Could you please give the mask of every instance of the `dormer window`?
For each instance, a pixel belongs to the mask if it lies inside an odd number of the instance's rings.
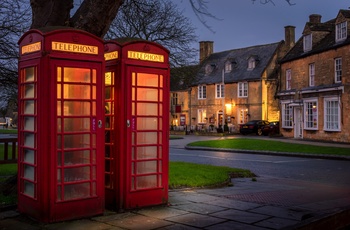
[[[312,34],[307,34],[309,35],[304,35],[303,38],[303,46],[304,52],[310,51],[312,48]]]
[[[225,64],[225,73],[231,72],[232,70],[232,63],[229,61],[228,60]]]
[[[250,69],[250,70],[255,68],[256,64],[256,59],[253,57],[252,57],[248,59],[248,69]]]
[[[214,64],[207,64],[205,68],[205,74],[207,74],[207,75],[211,73],[216,67],[216,65]]]
[[[346,39],[347,35],[347,22],[345,21],[337,24],[336,25],[336,42],[342,41]]]

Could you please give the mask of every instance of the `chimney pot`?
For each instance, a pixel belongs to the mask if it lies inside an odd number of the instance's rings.
[[[321,23],[321,18],[322,16],[318,14],[311,14],[309,17],[309,22],[314,23]]]
[[[200,63],[209,56],[213,53],[213,41],[202,41],[198,42],[200,43],[200,52],[199,50],[200,54],[198,55],[200,55],[199,59]]]

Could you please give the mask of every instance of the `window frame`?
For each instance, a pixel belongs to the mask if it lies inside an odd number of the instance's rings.
[[[286,90],[291,90],[291,85],[292,73],[291,69],[287,69],[286,72],[286,83],[285,87],[286,85]]]
[[[237,92],[238,94],[238,98],[247,98],[248,96],[248,82],[238,82],[238,88]]]
[[[197,112],[197,116],[198,120],[197,123],[200,124],[205,124],[207,120],[205,119],[206,117],[206,109],[198,109]]]
[[[340,102],[338,97],[328,97],[324,98],[324,131],[335,132],[341,131],[341,113]],[[337,112],[329,115],[328,113],[329,109],[329,107],[328,103],[332,103],[330,102],[336,102],[336,106],[332,108],[336,108]],[[328,124],[328,120],[329,122],[331,124]]]
[[[198,99],[206,99],[206,85],[198,85]]]
[[[317,98],[309,98],[311,99],[304,100],[303,106],[304,108],[304,129],[307,130],[318,130],[318,108],[318,102]],[[311,115],[310,113],[311,111]]]
[[[334,61],[334,67],[335,81],[334,79],[335,83],[343,82],[342,81],[342,58],[335,58]]]
[[[219,84],[215,84],[215,98],[224,98],[225,96],[225,85],[222,83],[217,83]]]
[[[256,62],[255,58],[252,57],[248,59],[248,70],[251,70],[255,68],[256,66]]]
[[[335,25],[336,29],[335,37],[336,41],[337,42],[344,41],[347,37],[347,21],[343,21],[343,22],[338,23]]]
[[[315,63],[310,63],[309,66],[309,86],[315,86]]]
[[[228,73],[232,71],[232,63],[228,61],[225,63],[225,73]]]
[[[303,51],[306,52],[312,50],[312,34],[306,34],[308,35],[304,35],[303,38]]]
[[[282,114],[281,127],[284,128],[289,129],[293,128],[293,107],[288,105],[290,104],[289,100],[288,102],[281,102],[281,110]]]

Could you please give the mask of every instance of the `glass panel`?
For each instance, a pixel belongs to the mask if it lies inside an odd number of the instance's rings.
[[[137,140],[138,144],[157,144],[157,132],[142,132],[140,133],[141,132],[137,133]]]
[[[34,131],[35,129],[35,118],[33,117],[24,117],[24,130],[29,131]]]
[[[144,88],[138,88],[137,91],[137,100],[150,101],[158,101],[158,89]]]
[[[25,165],[24,166],[24,173],[23,177],[30,180],[34,181],[34,174],[35,168],[33,166]]]
[[[162,175],[159,175],[159,179],[158,184],[159,182],[159,187],[162,187],[163,186],[162,181],[163,183],[162,179]]]
[[[92,72],[92,83],[94,83],[95,85],[96,81],[96,69],[93,69]]]
[[[90,167],[88,166],[84,166],[86,167],[70,168],[65,168],[64,171],[64,181],[66,182],[79,181],[86,180],[90,180]]]
[[[131,143],[133,145],[135,145],[135,134],[136,133],[132,132]]]
[[[112,91],[111,87],[106,87],[105,90],[105,99],[111,99],[111,91]]]
[[[61,110],[61,101],[57,101],[57,116],[61,116],[62,115]]]
[[[155,173],[157,172],[157,161],[146,161],[144,162],[137,162],[137,172],[138,174]]]
[[[60,201],[62,200],[61,191],[61,186],[58,186],[57,189],[57,200]]]
[[[25,77],[24,82],[36,81],[35,80],[35,69],[34,67],[31,67],[27,68],[23,71],[25,71]]]
[[[79,132],[90,131],[90,118],[65,118],[64,121],[64,131],[67,132],[72,132],[77,131]]]
[[[61,126],[62,128],[61,120],[59,117],[57,120],[57,132],[61,133],[60,132],[62,131]]]
[[[96,166],[92,166],[92,175],[91,180],[96,180]]]
[[[163,90],[159,90],[159,102],[162,102],[163,100]]]
[[[159,163],[158,166],[158,172],[162,173],[162,160],[159,160],[158,163]]]
[[[136,180],[136,189],[140,189],[147,188],[157,187],[157,176],[155,175],[148,175],[150,176],[145,176],[137,177]]]
[[[137,115],[146,115],[150,116],[151,115],[158,115],[157,111],[158,109],[158,107],[156,103],[137,103]]]
[[[132,152],[132,160],[135,160],[135,147],[133,147],[131,148]]]
[[[67,98],[72,99],[90,99],[91,97],[90,92],[90,85],[83,85],[69,84],[65,84],[63,85],[64,89],[64,98],[67,99]]]
[[[132,115],[134,116],[135,114],[135,104],[133,101],[131,104]]]
[[[138,73],[137,78],[137,85],[140,86],[149,86],[158,87],[158,75],[156,74],[150,74],[142,73]]]
[[[110,72],[106,72],[105,75],[105,85],[108,86],[112,84],[112,73]]]
[[[35,186],[34,188],[34,183],[28,182],[29,181],[24,181],[24,194],[25,194],[29,196],[34,197],[34,190]]]
[[[61,84],[57,84],[57,98],[60,99],[61,99],[62,92],[62,88]]]
[[[162,118],[159,118],[159,128],[157,129],[162,130],[163,129],[162,124]]]
[[[67,148],[89,148],[90,146],[90,134],[78,134],[76,135],[64,135],[64,147]]]
[[[91,147],[93,148],[96,148],[96,134],[91,134],[92,139],[91,143]]]
[[[90,196],[90,183],[84,183],[80,184],[76,184],[66,185],[64,187],[64,199],[66,200],[80,198],[86,198]]]
[[[160,131],[159,136],[159,144],[162,144],[162,133]]]
[[[162,104],[159,104],[159,116],[162,116],[163,114],[163,108]]]
[[[96,86],[92,86],[92,95],[91,99],[94,99],[95,101],[96,97]]]
[[[96,182],[92,182],[92,196],[96,196],[97,194],[97,190],[96,192],[97,188],[97,183]]]
[[[96,150],[92,150],[91,153],[91,162],[92,164],[96,164]]]
[[[57,182],[61,182],[61,169],[57,169]]]
[[[134,71],[132,74],[132,86],[135,86],[135,82],[137,82],[135,80],[136,76],[135,78],[136,75]]]
[[[159,75],[160,81],[160,85],[158,86],[162,88],[163,86],[163,75]]]
[[[34,98],[35,96],[35,85],[33,84],[28,84],[24,85],[24,97],[22,98]]]
[[[24,114],[35,114],[35,104],[34,100],[26,100],[24,103]]]
[[[35,152],[34,150],[24,149],[24,162],[32,164],[36,163],[35,162]]]
[[[34,148],[35,146],[35,134],[31,133],[25,133],[24,136],[24,146]]]
[[[96,103],[94,100],[92,103],[92,110],[91,114],[92,116],[96,116]]]
[[[135,87],[132,87],[132,101],[136,100],[135,99]]]
[[[75,82],[86,83],[90,83],[90,69],[77,68],[73,68],[65,67],[64,70],[64,81],[67,82]]]
[[[64,152],[64,165],[66,166],[70,165],[85,164],[89,164],[90,162],[90,151],[86,150],[81,150],[79,151],[68,151]]]
[[[137,147],[137,159],[142,159],[157,158],[157,146],[147,146],[143,147]]]
[[[57,152],[57,165],[60,166],[62,165],[62,153],[61,152]]]
[[[76,116],[81,115],[90,115],[90,102],[74,101],[64,101],[64,114],[65,116],[74,115]]]
[[[60,82],[62,81],[62,76],[61,78],[62,72],[62,68],[61,67],[57,67],[57,81]]]
[[[158,129],[157,118],[150,118],[138,117],[137,120],[137,130],[156,130]]]

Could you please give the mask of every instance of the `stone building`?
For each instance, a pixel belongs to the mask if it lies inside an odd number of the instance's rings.
[[[350,38],[349,34],[350,30],[350,10],[340,10],[335,18],[325,22],[321,22],[321,15],[310,15],[309,20],[305,25],[301,38],[297,41],[295,45],[281,61],[281,85],[278,95],[280,100],[281,122],[281,133],[286,137],[342,142],[350,142],[350,116],[348,116],[350,105]]]

